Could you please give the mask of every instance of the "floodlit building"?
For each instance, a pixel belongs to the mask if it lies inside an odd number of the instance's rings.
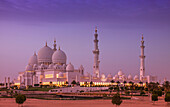
[[[38,54],[34,53],[30,58],[24,72],[19,72],[19,74],[18,78],[14,81],[14,85],[21,86],[31,86],[48,85],[52,85],[59,86],[66,85],[68,82],[69,86],[73,81],[79,82],[80,85],[86,85],[90,83],[92,81],[94,86],[95,85],[110,85],[111,83],[110,81],[114,80],[115,82],[120,81],[118,82],[123,83],[125,80],[127,83],[131,81],[134,82],[139,83],[140,81],[145,82],[157,81],[155,76],[145,76],[145,72],[144,59],[145,59],[144,52],[144,47],[145,49],[143,37],[142,35],[141,55],[140,58],[141,62],[140,67],[140,76],[136,75],[133,78],[131,74],[130,74],[126,76],[121,70],[114,76],[111,74],[105,75],[104,73],[100,74],[99,63],[100,63],[99,58],[99,52],[98,41],[99,43],[97,29],[96,27],[94,37],[95,37],[94,42],[94,48],[93,52],[94,56],[93,73],[91,76],[91,74],[87,72],[85,74],[84,70],[85,72],[83,65],[79,65],[81,66],[79,68],[75,68],[73,64],[71,62],[67,63],[67,56],[65,52],[59,47],[57,50],[56,45],[56,40],[54,40],[53,49],[47,45],[47,41],[45,45],[45,46],[41,48],[38,52]]]

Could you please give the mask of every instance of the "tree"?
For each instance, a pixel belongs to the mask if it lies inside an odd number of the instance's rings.
[[[113,80],[112,80],[110,81],[111,83],[112,86],[115,81]]]
[[[109,86],[110,95],[113,89],[112,85],[110,88]]]
[[[74,79],[71,83],[73,86],[77,84],[75,80]]]
[[[116,104],[114,105],[119,106],[122,102],[120,95],[118,93],[116,94],[112,97],[112,103],[113,105]]]
[[[24,95],[19,94],[16,98],[16,103],[18,103],[18,107],[21,103],[22,105],[26,100],[26,96]]]
[[[165,96],[165,102],[168,102],[166,103],[170,102],[170,92],[167,92]]]
[[[93,84],[92,80],[90,83],[90,86],[94,85]]]
[[[67,80],[65,83],[67,87],[69,83],[68,82]]]
[[[158,101],[158,95],[156,94],[152,94],[152,100],[154,105],[155,101]]]

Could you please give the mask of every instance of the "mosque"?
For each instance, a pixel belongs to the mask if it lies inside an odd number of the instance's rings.
[[[136,75],[133,77],[129,74],[127,77],[121,70],[114,76],[112,76],[112,74],[105,75],[104,73],[100,74],[99,63],[100,63],[99,58],[99,54],[98,41],[99,43],[97,29],[95,29],[94,40],[94,48],[93,52],[94,56],[93,73],[93,75],[89,74],[91,73],[84,72],[84,68],[81,64],[79,68],[74,68],[74,66],[71,62],[67,64],[67,56],[65,52],[59,47],[59,49],[56,48],[56,40],[54,40],[53,49],[47,45],[47,41],[45,45],[45,46],[41,48],[38,52],[38,54],[34,53],[30,58],[24,72],[19,72],[19,74],[18,78],[14,80],[14,85],[19,86],[30,86],[49,85],[51,84],[56,86],[60,86],[68,84],[71,85],[72,81],[74,81],[79,82],[80,86],[85,85],[83,84],[88,84],[92,81],[95,86],[104,85],[106,86],[111,84],[110,80],[111,82],[113,79],[116,83],[118,80],[121,84],[125,81],[128,83],[130,81],[137,83],[141,81],[144,83],[147,82],[155,82],[157,81],[157,77],[153,76],[145,76],[145,66],[144,62],[145,58],[144,53],[144,47],[145,49],[143,37],[142,35],[141,47],[140,66],[140,76]]]

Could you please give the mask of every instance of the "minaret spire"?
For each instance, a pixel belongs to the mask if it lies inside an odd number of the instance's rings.
[[[46,40],[46,45],[44,46],[47,46],[47,42]]]
[[[98,41],[97,27],[95,28],[95,32],[94,37],[95,35],[94,44],[94,48],[93,52],[94,56],[94,61],[93,70],[93,74],[97,76],[99,78],[100,77],[99,64],[100,63],[99,58],[99,52],[98,45],[99,39]]]
[[[56,45],[57,47],[56,43],[56,39],[54,37],[54,42],[53,46],[54,46],[53,50],[56,51],[57,50]]]
[[[142,81],[144,76],[145,76],[145,61],[144,48],[145,48],[144,43],[144,38],[142,33],[141,47],[140,45],[141,50],[140,61],[140,81]]]

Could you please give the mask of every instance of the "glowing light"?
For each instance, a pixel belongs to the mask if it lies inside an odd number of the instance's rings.
[[[53,74],[47,74],[46,73],[45,78],[53,78]]]
[[[16,83],[13,85],[20,85],[20,83]]]

